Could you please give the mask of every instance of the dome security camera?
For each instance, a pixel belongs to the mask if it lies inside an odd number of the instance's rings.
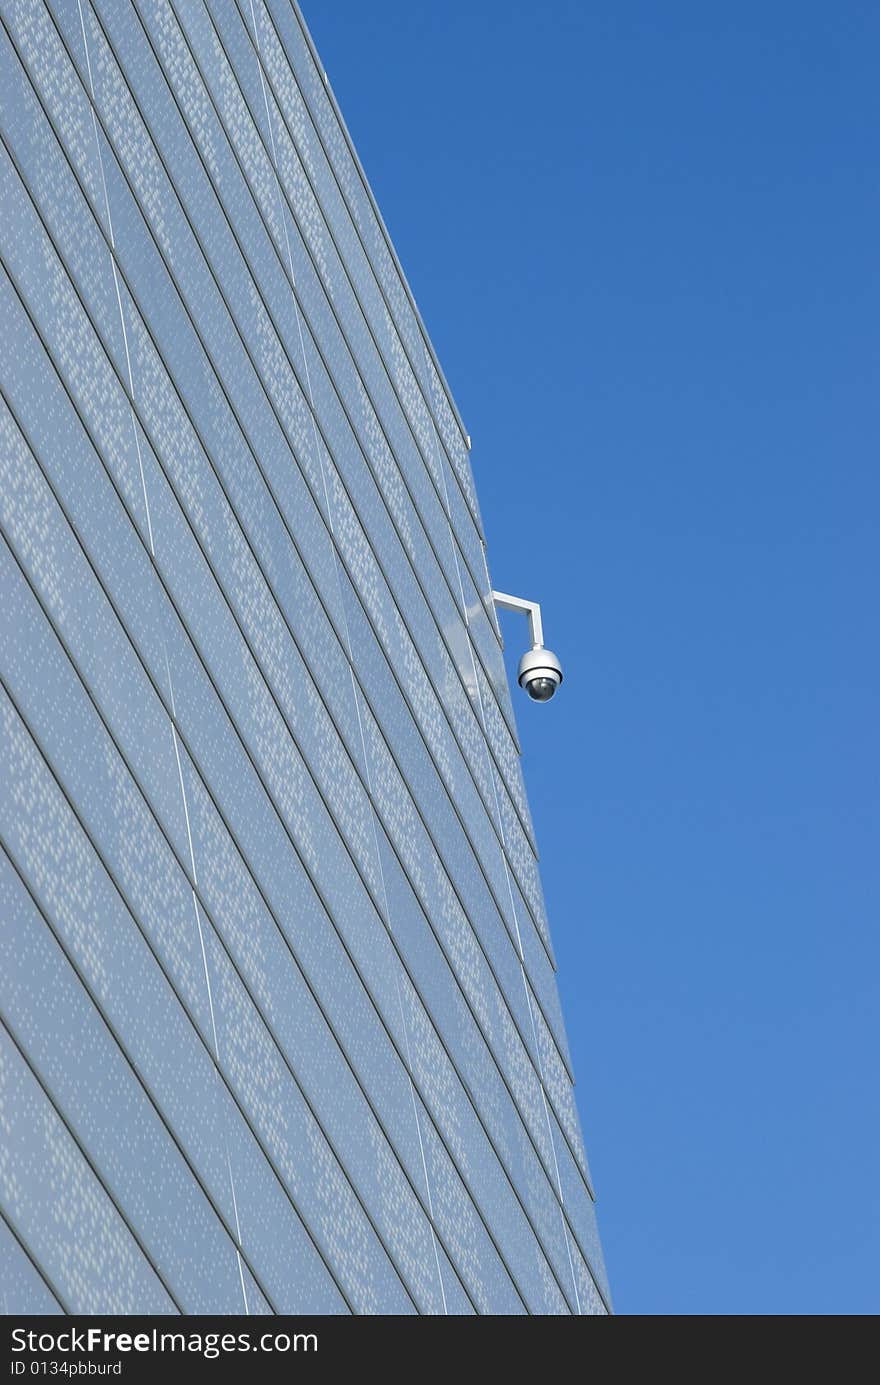
[[[552,698],[563,680],[562,668],[557,656],[543,646],[543,629],[539,604],[493,590],[492,596],[497,608],[523,613],[528,617],[532,646],[521,658],[518,671],[518,681],[533,701],[546,702]]]
[[[562,668],[558,658],[550,651],[542,647],[534,647],[523,655],[520,661],[517,680],[534,702],[547,702],[552,698],[563,680]]]

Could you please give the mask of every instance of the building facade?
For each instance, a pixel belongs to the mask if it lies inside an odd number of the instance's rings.
[[[2,181],[0,789],[0,1252],[6,1313],[607,1313],[609,1300],[484,544],[466,436],[300,14],[289,0],[1,0]]]

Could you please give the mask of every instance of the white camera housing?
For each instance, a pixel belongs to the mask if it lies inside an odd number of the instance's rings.
[[[552,698],[563,680],[561,664],[555,654],[543,647],[535,647],[523,654],[520,661],[517,680],[534,702],[546,702]]]

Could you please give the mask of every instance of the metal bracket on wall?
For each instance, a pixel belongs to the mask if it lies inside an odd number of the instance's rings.
[[[498,608],[528,615],[532,648],[543,648],[543,631],[540,604],[496,591],[492,591],[492,598]]]

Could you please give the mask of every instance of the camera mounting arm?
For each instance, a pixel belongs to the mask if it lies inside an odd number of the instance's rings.
[[[543,648],[543,631],[540,604],[493,590],[492,597],[495,605],[502,609],[528,615],[530,634],[533,648]]]

